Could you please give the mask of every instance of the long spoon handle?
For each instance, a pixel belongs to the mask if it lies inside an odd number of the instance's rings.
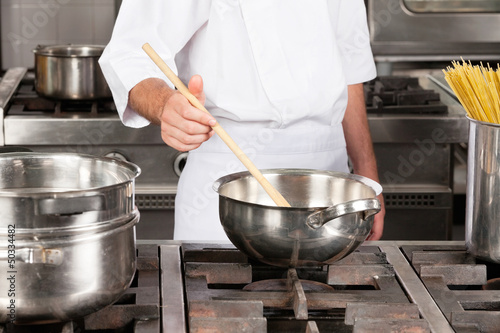
[[[218,123],[212,127],[213,129],[223,141],[256,179],[277,205],[283,207],[290,207],[290,205],[280,192],[274,188],[236,143]],[[150,45],[147,42],[142,48],[173,84],[184,97],[186,97],[193,106],[207,113],[210,113],[189,90]]]

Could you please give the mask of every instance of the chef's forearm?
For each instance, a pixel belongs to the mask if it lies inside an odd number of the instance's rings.
[[[343,127],[347,146],[347,150],[353,169],[354,173],[359,174],[372,179],[378,181],[378,174],[375,155],[373,150],[373,146],[366,113],[366,108],[363,91],[363,84],[357,84],[348,86],[349,97],[348,104],[343,122]]]
[[[174,90],[169,87],[165,81],[157,78],[149,78],[138,83],[129,93],[129,106],[140,115],[144,117],[156,125],[160,124],[160,117],[167,100],[174,91]]]

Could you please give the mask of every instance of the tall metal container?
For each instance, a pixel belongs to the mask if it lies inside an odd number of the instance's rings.
[[[467,250],[477,258],[489,261],[500,263],[500,125],[470,119],[466,201],[466,230],[465,234]]]

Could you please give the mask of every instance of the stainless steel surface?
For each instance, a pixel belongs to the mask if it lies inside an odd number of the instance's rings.
[[[467,166],[466,219],[466,244],[469,251],[478,258],[500,263],[500,240],[498,236],[500,210],[500,125],[481,122],[474,120],[470,120],[470,134]]]
[[[366,199],[375,199],[377,194],[381,192],[380,185],[366,178],[345,173],[314,170],[288,169],[279,169],[275,170],[262,170],[263,174],[290,203],[292,208],[277,208],[251,175],[247,171],[222,177],[214,183],[214,188],[219,194],[219,212],[222,225],[230,241],[244,253],[258,260],[273,265],[291,267],[332,263],[344,257],[353,251],[366,239],[373,225],[373,215],[364,219],[364,212],[379,211],[379,207],[366,205]],[[306,222],[309,216],[322,209],[337,205],[341,206],[350,201],[360,201],[363,209],[358,213],[352,213],[338,217],[317,229],[310,228]]]
[[[467,152],[468,148],[467,146],[469,134],[469,122],[466,118],[466,113],[462,106],[444,78],[444,75],[441,71],[440,73],[431,75],[428,76],[429,80],[435,84],[440,88],[441,96],[442,100],[447,104],[450,110],[458,115],[462,119],[461,122],[464,125],[460,127],[461,134],[467,138],[453,145],[454,161],[454,169],[453,174],[454,178],[453,193],[456,195],[465,195],[466,189]]]
[[[9,225],[16,225],[17,229],[63,228],[77,226],[83,226],[113,220],[130,214],[135,210],[134,195],[135,178],[140,174],[140,169],[134,164],[109,158],[69,153],[63,154],[19,152],[0,154],[0,220],[0,224],[5,228]]]
[[[384,189],[384,199],[386,203],[385,225],[383,239],[388,240],[444,240],[451,239],[452,233],[453,211],[454,157],[454,145],[468,141],[468,125],[463,108],[443,87],[439,76],[422,75],[418,77],[418,84],[421,89],[433,91],[439,95],[440,102],[447,107],[447,112],[435,114],[425,112],[426,104],[422,108],[422,113],[409,114],[393,112],[368,113],[368,120],[373,139],[380,181]]]
[[[5,117],[5,109],[21,80],[24,76],[27,71],[27,68],[13,68],[8,71],[5,74],[1,79],[0,84],[0,120],[2,125]],[[0,125],[0,145],[5,145],[4,127]]]
[[[16,231],[13,239],[11,233],[1,233],[0,240],[2,245],[0,251],[15,255],[16,249],[39,249],[49,253],[55,248],[60,254],[60,260],[54,261],[20,260],[0,261],[2,268],[0,288],[7,291],[0,296],[0,322],[31,323],[40,323],[63,322],[87,315],[113,303],[122,295],[131,283],[136,268],[135,239],[135,225],[140,217],[137,210],[132,218],[98,227],[80,227],[45,230],[41,229],[32,233],[25,229],[8,229]],[[8,242],[14,239],[13,243]]]
[[[117,114],[108,114],[100,115],[90,118],[77,119],[79,115],[66,114],[60,117],[50,119],[46,116],[41,116],[33,115],[28,117],[21,115],[14,115],[6,117],[5,122],[6,129],[5,132],[6,145],[45,145],[76,146],[83,150],[86,146],[101,145],[118,145],[133,144],[139,142],[152,142],[157,143],[158,136],[156,131],[152,130],[153,126],[131,130],[122,124]],[[40,138],[35,143],[33,137]]]
[[[162,319],[162,326],[163,332],[177,332],[179,333],[186,332],[186,322],[183,281],[183,272],[181,260],[181,249],[179,245],[171,244],[173,245],[164,245],[160,246],[161,269],[161,284],[164,288],[161,288]]]
[[[453,197],[453,193],[450,187],[427,184],[415,185],[384,186],[384,200],[386,211],[384,234],[384,239],[389,240],[447,240],[452,239]]]
[[[491,13],[500,13],[500,2],[493,0],[403,0],[403,2],[410,11],[418,13]]]
[[[451,0],[440,1],[368,0],[368,16],[370,31],[370,39],[376,61],[431,61],[459,59],[462,55],[465,59],[476,60],[499,60],[500,56],[498,52],[500,37],[500,13],[498,9],[498,1],[494,0],[486,1],[470,1],[465,4],[471,5],[467,8],[462,1]],[[458,8],[464,9],[459,13]]]
[[[453,162],[452,158],[453,152],[451,144],[437,142],[430,137],[412,142],[374,143],[374,149],[377,160],[377,164],[379,171],[379,178],[385,190],[395,190],[401,187],[415,185],[419,186],[438,187],[449,187],[452,176],[451,171],[453,166]]]
[[[1,79],[0,92],[0,108],[5,109],[10,99],[14,93],[17,87],[26,73],[28,69],[20,67],[12,68],[7,71]]]
[[[104,98],[111,98],[111,92],[103,75],[99,65],[98,60],[104,50],[104,46],[96,45],[70,45],[40,45],[34,49],[35,59],[35,88],[38,93],[43,96],[60,100],[88,100]]]

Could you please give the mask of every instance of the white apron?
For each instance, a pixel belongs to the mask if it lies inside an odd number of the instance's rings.
[[[244,166],[222,141],[216,135],[200,147],[190,153],[185,167],[180,178],[175,205],[175,220],[174,239],[181,240],[198,240],[229,241],[220,223],[218,212],[218,194],[212,188],[214,181],[223,176],[233,173],[246,170]],[[250,127],[223,127],[259,169],[284,168],[302,168],[348,172],[348,161],[342,127],[340,124],[335,126],[318,125],[318,127],[285,129],[260,129],[256,130]]]
[[[258,168],[309,168],[326,170],[347,171],[347,156],[341,123],[347,103],[347,85],[368,81],[376,76],[363,0],[325,0],[319,1],[281,0],[214,0],[210,1],[182,0],[156,0],[152,1],[126,0],[121,6],[112,37],[99,62],[112,92],[117,109],[124,124],[133,127],[144,127],[150,123],[134,111],[128,103],[129,91],[142,80],[153,77],[166,79],[164,75],[142,50],[142,45],[148,42],[186,84],[194,73],[203,76],[206,98],[205,106],[237,143],[243,149]],[[175,211],[176,216],[174,238],[185,240],[226,240],[217,212],[218,194],[212,190],[212,183],[221,176],[244,170],[244,167],[219,138],[215,136],[190,154],[179,183]]]

